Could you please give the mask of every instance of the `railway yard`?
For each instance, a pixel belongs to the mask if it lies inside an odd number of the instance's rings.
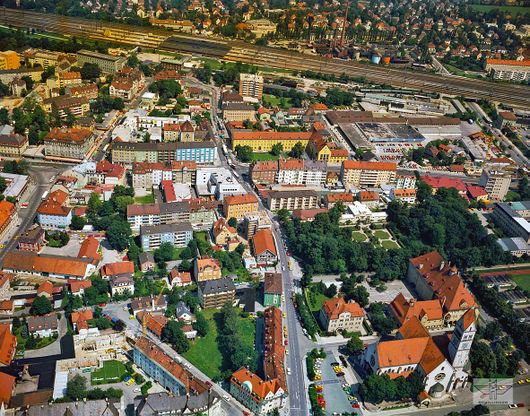
[[[0,21],[4,26],[27,27],[68,35],[84,37],[166,51],[193,54],[235,62],[239,62],[287,70],[308,70],[337,75],[344,74],[354,77],[365,77],[368,81],[390,85],[402,88],[414,88],[423,91],[486,99],[518,107],[528,107],[530,103],[530,90],[528,86],[504,84],[455,76],[444,76],[413,70],[391,68],[302,54],[296,52],[268,47],[262,47],[235,40],[208,39],[204,37],[178,34],[167,30],[150,27],[134,27],[123,24],[112,23],[33,12],[24,10],[1,8],[0,13]]]

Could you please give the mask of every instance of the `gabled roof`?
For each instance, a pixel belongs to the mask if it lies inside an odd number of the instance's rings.
[[[443,319],[443,312],[441,304],[438,299],[422,301],[417,301],[413,299],[409,301],[406,300],[402,293],[399,293],[389,305],[397,320],[402,324],[408,319],[414,316],[420,319],[427,315],[428,320],[438,320]]]
[[[91,308],[86,308],[75,311],[74,310],[71,314],[71,318],[72,324],[75,324],[78,331],[82,329],[88,329],[88,321],[92,319],[93,319],[93,313]]]
[[[27,251],[11,251],[6,254],[2,264],[3,268],[8,270],[25,271],[35,273],[43,273],[72,276],[84,278],[87,272],[87,269],[90,263],[87,259],[83,259],[59,256],[51,255],[39,254]]]
[[[17,340],[16,336],[13,335],[10,328],[10,324],[6,323],[0,323],[0,364],[8,366],[10,365],[16,350]]]
[[[94,260],[97,264],[101,258],[100,254],[98,252],[99,246],[99,242],[96,238],[92,236],[88,236],[82,243],[79,250],[78,257],[81,258],[88,258]]]
[[[68,283],[70,285],[70,289],[73,294],[75,294],[79,293],[81,289],[85,289],[92,286],[92,284],[91,280],[84,280],[70,279],[69,278]]]
[[[2,372],[0,372],[0,404],[4,404],[4,407],[7,407],[13,393],[15,386],[16,381],[16,377]]]
[[[277,379],[265,381],[255,374],[243,367],[232,374],[231,382],[248,389],[257,396],[259,402],[265,399],[269,393],[276,394],[281,387],[278,382]]]
[[[237,230],[229,225],[228,226],[228,222],[225,218],[221,217],[214,223],[213,228],[213,233],[216,238],[221,232],[222,232],[226,230],[227,231],[232,234],[236,234],[237,236]]]
[[[253,194],[244,194],[242,195],[225,196],[224,199],[224,203],[228,206],[232,205],[249,204],[258,203],[258,201],[257,197]]]
[[[268,294],[266,293],[281,295],[283,292],[282,281],[282,277],[281,273],[276,273],[266,272],[264,278],[264,293]]]
[[[37,289],[37,295],[40,295],[45,294],[51,296],[53,292],[53,285],[50,281],[46,281],[42,283],[41,283]]]
[[[277,256],[277,253],[272,232],[270,229],[261,229],[256,232],[252,238],[252,241],[254,249],[254,255],[258,256],[267,251],[268,251],[275,256]]]
[[[122,262],[118,262],[105,264],[102,268],[101,272],[102,276],[112,276],[124,274],[134,274],[134,263],[130,261],[124,261]]]
[[[397,167],[397,163],[387,162],[368,162],[351,160],[343,161],[343,168],[346,169],[366,170],[385,171],[396,171]]]
[[[330,321],[333,320],[339,319],[340,314],[345,313],[350,313],[354,317],[364,317],[365,313],[358,303],[352,302],[347,303],[342,297],[336,297],[323,302],[322,309],[327,316]]]

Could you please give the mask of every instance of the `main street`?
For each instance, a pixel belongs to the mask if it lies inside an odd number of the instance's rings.
[[[4,247],[0,252],[0,263],[2,262],[6,253],[15,249],[17,244],[18,235],[32,224],[34,220],[36,211],[40,203],[44,192],[51,188],[51,182],[54,177],[66,168],[66,165],[47,163],[42,163],[29,161],[29,170],[28,174],[31,179],[31,185],[35,188],[33,190],[29,189],[26,194],[31,196],[26,200],[20,201],[22,203],[28,202],[27,208],[19,209],[20,224]]]

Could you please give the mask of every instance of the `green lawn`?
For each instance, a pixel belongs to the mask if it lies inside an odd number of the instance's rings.
[[[307,303],[312,313],[317,312],[321,309],[322,305],[325,301],[329,299],[328,297],[323,294],[316,291],[311,292],[314,294],[311,294],[309,289],[306,289],[305,292]]]
[[[103,367],[98,369],[94,370],[91,375],[91,383],[94,385],[101,384],[116,383],[121,381],[126,372],[124,364],[119,361],[115,360],[103,361]]]
[[[395,249],[399,248],[399,245],[395,242],[391,240],[382,240],[381,243],[382,247],[386,249]]]
[[[530,274],[523,274],[521,275],[515,275],[509,276],[517,285],[527,291],[530,291]]]
[[[292,107],[291,101],[290,98],[285,98],[283,99],[285,104],[284,107],[280,106],[281,98],[270,94],[263,94],[263,100],[264,104],[269,104],[274,107],[280,107],[284,109],[288,109],[288,108]]]
[[[363,242],[367,240],[367,236],[364,233],[355,231],[353,232],[352,233],[352,239],[357,242]]]
[[[510,6],[488,5],[474,4],[470,4],[470,7],[477,11],[486,13],[492,10],[498,10],[512,14],[525,14],[530,12],[528,7],[520,6]]]
[[[390,237],[389,233],[387,231],[381,230],[376,230],[374,233],[374,235],[376,238],[384,240],[385,239],[389,239]]]
[[[141,204],[150,204],[155,202],[153,194],[149,194],[144,196],[134,198],[136,203]]]
[[[190,343],[190,349],[182,355],[194,365],[211,378],[219,377],[221,373],[223,358],[222,354],[218,347],[217,341],[218,331],[215,315],[219,313],[219,310],[213,309],[207,309],[202,311],[204,316],[209,322],[209,330],[206,336],[202,338],[198,338],[194,341]],[[255,337],[255,320],[248,318],[240,318],[238,324],[242,334],[244,342],[254,347]]]
[[[254,152],[252,156],[253,160],[256,161],[263,161],[278,160],[280,156],[276,156],[269,153],[258,153]]]

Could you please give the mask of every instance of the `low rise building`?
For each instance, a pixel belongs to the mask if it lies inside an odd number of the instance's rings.
[[[59,73],[58,76],[58,83],[60,88],[65,88],[66,86],[73,85],[81,84],[82,82],[81,73],[76,71],[64,71],[66,72]]]
[[[400,327],[408,320],[413,317],[415,317],[419,319],[421,323],[427,330],[432,331],[443,329],[445,324],[443,317],[443,312],[442,305],[439,299],[418,301],[414,299],[406,300],[402,293],[399,293],[389,304],[389,308]]]
[[[63,128],[65,129],[54,128],[44,137],[44,152],[46,156],[68,159],[78,160],[82,160],[86,158],[93,147],[95,142],[95,137],[89,129],[71,128]]]
[[[48,195],[48,197],[41,203],[37,209],[37,220],[41,227],[46,230],[65,229],[69,227],[72,219],[72,208],[67,206],[68,194],[60,189],[57,189]]]
[[[51,336],[58,333],[58,323],[57,316],[54,312],[49,314],[40,316],[31,316],[27,317],[27,321],[28,331],[30,335],[42,337],[42,338]]]
[[[143,204],[132,204],[127,206],[127,219],[131,227],[134,232],[139,232],[141,226],[157,225],[162,224],[174,224],[184,222],[190,222],[190,204],[186,201],[175,201],[177,202],[165,203]]]
[[[43,229],[40,225],[36,224],[35,225],[21,233],[17,241],[18,245],[18,249],[22,251],[30,251],[39,252],[45,244],[45,233]]]
[[[169,243],[178,248],[186,247],[193,237],[193,229],[191,223],[187,222],[180,222],[180,223],[152,225],[140,226],[140,235],[142,247],[144,251],[150,251],[159,248],[162,243]]]
[[[279,159],[279,166],[276,180],[278,184],[295,185],[322,186],[325,184],[327,176],[327,166],[326,162],[318,161],[295,159]]]
[[[221,279],[222,276],[221,271],[221,266],[218,260],[214,258],[208,257],[203,258],[197,258],[194,263],[194,277],[196,282],[201,282],[205,281]]]
[[[200,281],[198,284],[198,295],[200,304],[203,309],[220,308],[227,302],[233,303],[235,298],[235,286],[231,279],[226,277],[213,280]]]
[[[515,201],[517,202],[501,203],[495,203],[492,215],[492,218],[496,225],[502,228],[505,233],[509,236],[522,238],[526,243],[530,243],[530,201]]]
[[[18,216],[15,205],[8,201],[4,200],[0,202],[0,241],[4,241],[9,234],[17,227]]]
[[[244,219],[245,215],[252,213],[257,212],[259,206],[257,197],[253,194],[246,194],[240,195],[226,196],[223,201],[223,205],[225,218],[235,218],[238,220]]]
[[[112,73],[116,72],[120,70],[124,67],[126,63],[126,59],[125,57],[109,55],[83,49],[78,51],[77,54],[78,66],[82,68],[85,63],[96,64],[103,73]]]
[[[16,351],[17,342],[17,338],[11,331],[11,324],[7,323],[0,323],[0,364],[4,366],[9,366],[15,355]]]
[[[250,177],[252,181],[255,185],[260,184],[267,185],[276,183],[276,178],[279,170],[278,161],[256,161],[251,164],[250,169]]]
[[[266,307],[271,306],[281,307],[283,290],[282,279],[281,273],[276,273],[266,272],[264,278],[264,301],[263,305]]]
[[[312,209],[318,207],[318,193],[312,190],[303,189],[303,190],[272,191],[268,193],[267,202],[268,208],[272,211],[277,211],[281,209],[286,209],[290,211],[298,209]]]
[[[163,141],[170,141],[193,142],[194,138],[195,129],[190,121],[185,121],[181,123],[168,123],[163,126]]]
[[[356,302],[347,302],[341,297],[335,297],[324,302],[319,314],[319,320],[324,330],[329,333],[333,333],[338,331],[355,332],[361,332],[365,315],[364,310]]]
[[[29,145],[29,141],[27,137],[22,135],[16,134],[0,134],[0,155],[12,157],[21,157],[27,149]]]
[[[134,293],[135,287],[133,278],[131,276],[123,275],[117,275],[113,276],[109,279],[110,281],[111,296],[128,294],[131,295]]]
[[[89,100],[95,100],[98,96],[98,88],[97,84],[73,84],[75,85],[70,85],[65,88],[65,92],[70,95],[74,97],[83,97]]]
[[[301,143],[304,149],[305,149],[314,132],[287,132],[265,131],[233,131],[231,135],[231,145],[233,150],[237,145],[251,147],[254,152],[270,152],[275,144],[281,144],[284,152],[289,152],[297,143]]]
[[[412,188],[410,189],[403,189],[393,188],[390,192],[390,199],[405,203],[412,204],[416,203],[416,190]]]
[[[223,119],[228,122],[242,122],[248,120],[251,122],[256,122],[256,111],[253,105],[246,103],[241,103],[231,102],[223,105],[222,109],[223,115]]]
[[[278,259],[276,247],[271,229],[261,229],[256,232],[253,236],[251,240],[253,253],[256,259],[258,266],[265,266],[276,263]]]
[[[520,60],[492,59],[486,59],[486,70],[490,75],[494,79],[513,81],[525,81],[530,79],[530,60],[526,59]]]
[[[66,119],[70,113],[75,117],[82,117],[88,115],[90,108],[89,100],[83,96],[55,96],[57,97],[48,98],[43,101],[43,107],[48,113],[53,112],[58,113],[61,119]]]

